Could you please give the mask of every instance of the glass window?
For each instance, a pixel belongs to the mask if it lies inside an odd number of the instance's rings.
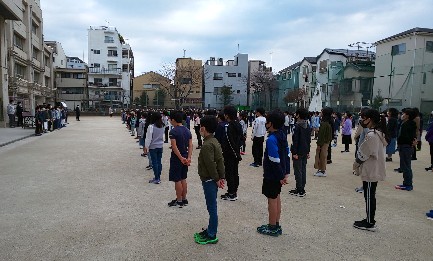
[[[33,34],[37,34],[38,26],[34,23],[32,23],[32,30]]]
[[[241,77],[241,73],[238,73],[238,77]]]
[[[100,54],[100,50],[93,50],[93,53],[96,54]]]
[[[13,37],[13,42],[14,46],[15,46],[22,50],[24,45],[25,40],[21,37],[16,34],[14,34]]]
[[[426,41],[426,51],[429,52],[433,52],[433,41]]]
[[[222,80],[223,78],[223,77],[222,73],[214,73],[214,80]]]
[[[107,43],[114,43],[114,38],[111,36],[105,36],[105,38],[104,42]]]
[[[108,54],[107,55],[111,57],[117,57],[117,50],[108,50]]]
[[[391,55],[397,55],[404,54],[406,51],[406,45],[407,44],[403,43],[401,44],[400,44],[392,46]]]
[[[236,73],[228,73],[228,77],[236,77]]]
[[[26,67],[16,63],[14,67],[14,76],[20,78],[25,79],[26,71]]]
[[[34,74],[32,75],[34,75],[34,79],[33,79],[35,83],[40,83],[40,73],[39,73],[35,71],[34,70]]]

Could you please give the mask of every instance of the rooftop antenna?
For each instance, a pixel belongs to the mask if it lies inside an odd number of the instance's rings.
[[[268,54],[270,54],[270,58],[271,60],[269,68],[270,66],[272,69],[272,64],[273,56],[272,58],[273,52],[272,51]]]
[[[184,55],[183,53],[183,58],[185,58],[186,49],[183,49]]]
[[[240,47],[239,43],[237,44],[238,48],[238,52],[239,54]]]

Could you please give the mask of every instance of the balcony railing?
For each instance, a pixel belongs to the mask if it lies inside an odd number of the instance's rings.
[[[89,68],[89,73],[94,74],[121,74],[121,68],[112,69],[98,68]]]

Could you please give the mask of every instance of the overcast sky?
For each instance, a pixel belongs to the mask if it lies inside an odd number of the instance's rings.
[[[225,60],[230,59],[239,52],[248,54],[250,59],[261,59],[278,71],[300,60],[306,56],[316,56],[325,48],[348,48],[348,44],[356,42],[373,42],[415,27],[433,28],[433,0],[360,0],[356,1],[328,0],[247,0],[82,0],[41,0],[43,14],[45,40],[60,41],[68,56],[84,56],[87,63],[87,29],[91,26],[107,25],[114,26],[132,47],[135,58],[135,75],[150,71],[158,71],[163,64],[174,62],[176,58],[183,56],[183,50],[186,49],[186,56],[205,61],[211,57],[221,57]]]

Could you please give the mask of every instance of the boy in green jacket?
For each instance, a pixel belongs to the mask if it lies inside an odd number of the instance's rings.
[[[224,180],[225,176],[224,167],[224,161],[221,147],[218,141],[213,135],[217,127],[217,119],[213,116],[205,116],[201,120],[200,133],[204,140],[198,159],[198,173],[202,182],[207,208],[209,215],[209,223],[208,228],[199,233],[194,233],[195,242],[199,244],[214,244],[218,242],[218,238],[216,237],[218,224],[217,203],[217,196],[218,188],[224,188]]]

